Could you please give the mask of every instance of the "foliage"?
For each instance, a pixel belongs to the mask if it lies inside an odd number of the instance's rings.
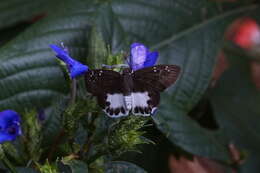
[[[169,154],[194,156],[200,156],[215,160],[229,168],[238,168],[242,172],[259,172],[258,162],[260,158],[259,153],[258,121],[259,117],[259,90],[252,81],[251,76],[253,72],[248,69],[253,61],[257,61],[256,57],[252,58],[245,54],[233,54],[241,51],[236,47],[230,51],[223,38],[227,28],[234,20],[244,16],[259,18],[259,6],[254,0],[229,3],[206,0],[199,0],[195,2],[191,0],[155,0],[151,1],[139,0],[115,0],[111,1],[71,0],[59,1],[3,0],[0,5],[1,13],[0,36],[5,40],[0,47],[1,60],[0,69],[0,110],[12,109],[22,114],[23,134],[18,140],[2,144],[0,152],[1,156],[0,168],[15,172],[41,172],[45,173],[68,172],[146,172],[145,160],[141,163],[130,163],[130,153],[135,152],[143,153],[144,158],[152,157],[145,152],[145,146],[154,146],[160,142],[149,138],[154,134],[148,128],[160,130],[160,136],[166,137],[170,142],[174,152]],[[175,85],[162,94],[158,112],[153,117],[137,117],[133,116],[117,119],[107,117],[90,94],[86,92],[84,78],[70,79],[66,69],[55,60],[55,55],[49,47],[50,43],[59,45],[62,41],[67,48],[71,56],[92,68],[100,68],[104,65],[115,65],[124,63],[125,57],[129,52],[130,43],[139,42],[151,47],[151,51],[159,51],[158,64],[175,64],[181,66],[181,74]],[[218,56],[224,45],[232,67],[225,72],[212,88],[211,80],[218,68]],[[246,153],[245,163],[241,165],[234,161],[233,156],[228,147],[230,143],[234,143],[239,148],[239,152]],[[38,110],[43,110],[43,119],[38,118]],[[209,118],[213,120],[217,127],[213,126]],[[122,155],[126,155],[127,159],[123,159]]]

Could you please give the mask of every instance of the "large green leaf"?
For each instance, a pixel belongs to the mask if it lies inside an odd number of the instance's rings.
[[[48,45],[63,42],[68,46],[73,57],[78,58],[83,58],[87,56],[87,42],[90,26],[97,25],[114,51],[122,50],[126,38],[153,43],[167,37],[175,31],[185,28],[182,21],[185,19],[189,20],[192,15],[195,22],[198,21],[199,15],[193,15],[186,10],[198,11],[206,5],[204,1],[198,2],[195,6],[180,2],[173,3],[170,1],[163,1],[157,0],[152,2],[148,1],[125,1],[117,0],[110,3],[106,2],[98,2],[78,0],[77,2],[70,0],[60,3],[57,9],[51,11],[54,13],[49,17],[34,25],[18,37],[0,49],[1,58],[0,71],[0,84],[1,88],[0,99],[0,109],[12,108],[19,111],[32,107],[45,107],[49,105],[52,100],[67,92],[67,87],[61,71],[56,62],[53,52],[49,49]],[[181,23],[168,25],[173,19]],[[176,13],[172,10],[175,9],[182,18],[176,17]],[[190,26],[194,23],[190,21]]]
[[[0,7],[0,12],[1,10],[0,17],[0,28],[2,28],[7,27],[16,23],[20,21],[33,19],[36,15],[42,15],[47,11],[51,4],[53,6],[55,1],[45,0],[36,0],[38,1],[30,0],[1,0]]]
[[[123,173],[146,173],[146,171],[139,167],[131,163],[123,161],[115,161],[111,162],[108,162],[105,166],[105,173],[116,173],[114,172]]]
[[[249,65],[245,57],[238,56],[234,60],[237,62],[227,71],[226,71],[219,81],[216,86],[211,92],[211,100],[215,116],[221,127],[225,132],[228,136],[230,141],[238,146],[247,152],[247,157],[244,165],[242,165],[241,172],[259,172],[259,157],[260,151],[259,147],[260,143],[260,130],[259,126],[260,116],[260,109],[259,105],[260,101],[260,92],[255,86],[251,79]]]
[[[37,173],[39,172],[31,168],[22,167],[18,167],[20,168],[17,168],[17,172],[20,173]]]
[[[168,39],[156,46],[156,48],[159,48],[161,53],[161,62],[168,64],[179,64],[182,68],[181,75],[175,86],[169,89],[167,93],[163,95],[163,97],[158,115],[154,117],[155,121],[158,125],[159,129],[163,131],[169,138],[173,142],[188,151],[194,154],[206,156],[215,159],[226,161],[229,159],[229,155],[226,142],[220,138],[218,133],[208,131],[202,128],[188,117],[186,115],[199,100],[207,88],[210,81],[212,72],[215,64],[215,58],[221,46],[222,39],[224,30],[231,20],[240,15],[244,12],[253,9],[250,8],[246,9],[238,9],[218,16],[190,29],[173,36],[172,38]]]

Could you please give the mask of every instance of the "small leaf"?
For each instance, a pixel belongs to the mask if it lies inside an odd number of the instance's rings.
[[[87,58],[86,57],[86,62],[90,68],[94,69],[98,68],[102,68],[101,67],[102,64],[106,64],[106,60],[108,56],[108,48],[104,41],[100,32],[97,27],[93,27],[91,30],[90,34],[89,45],[89,54]]]
[[[19,173],[39,173],[39,172],[31,168],[19,167],[18,166],[17,171]]]
[[[132,163],[123,161],[112,161],[114,162],[110,162],[105,165],[105,173],[116,173],[114,172],[123,173],[146,173],[146,171]]]
[[[0,28],[2,28],[10,26],[20,21],[24,21],[26,20],[28,21],[37,15],[43,14],[43,13],[47,12],[49,7],[54,4],[55,1],[47,0],[39,0],[35,1],[31,0],[5,0],[1,0],[0,7],[1,11],[0,15],[0,19],[1,23],[0,24]]]
[[[57,100],[59,101],[54,102],[52,106],[45,110],[46,119],[44,123],[43,124],[42,132],[43,134],[43,139],[42,141],[44,145],[42,146],[47,146],[52,145],[52,144],[55,140],[56,137],[61,133],[62,129],[62,114],[66,108],[68,102],[68,98],[66,97],[61,97]]]
[[[71,169],[72,173],[88,173],[88,168],[86,164],[82,161],[76,160],[70,160],[62,163],[64,163],[64,164],[69,166]]]

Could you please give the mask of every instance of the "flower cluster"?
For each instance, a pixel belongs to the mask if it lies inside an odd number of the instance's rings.
[[[0,143],[4,143],[3,142],[15,140],[18,136],[22,134],[21,129],[21,125],[20,127],[21,120],[20,115],[16,112],[12,110],[6,110],[1,112],[0,113]]]

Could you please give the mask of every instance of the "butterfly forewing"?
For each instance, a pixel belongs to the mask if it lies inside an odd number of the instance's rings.
[[[86,77],[86,83],[87,91],[93,94],[93,95],[97,95],[100,93],[110,93],[110,94],[122,92],[122,78],[120,73],[111,70],[107,70],[95,69],[97,70],[92,70],[87,73],[86,74],[85,79]]]
[[[126,108],[124,100],[123,91],[123,82],[121,74],[117,72],[111,70],[107,70],[97,69],[96,70],[92,70],[87,73],[85,77],[86,83],[86,87],[88,92],[97,97],[97,99],[98,103],[106,114],[111,117],[117,117],[124,116],[128,115],[129,111]]]
[[[180,67],[176,65],[157,65],[150,67],[141,69],[134,72],[134,76],[133,78],[135,83],[138,83],[143,85],[142,87],[147,90],[148,89],[154,90],[160,92],[164,91],[167,88],[173,84],[174,84],[178,77],[180,73]]]

